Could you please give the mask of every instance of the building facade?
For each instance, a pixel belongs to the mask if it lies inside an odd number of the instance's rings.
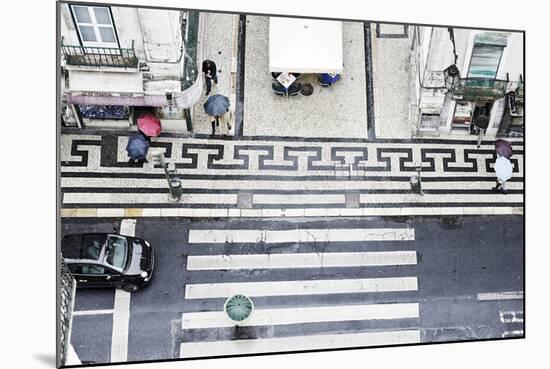
[[[202,79],[196,64],[201,52],[199,38],[201,23],[199,13],[194,11],[150,9],[64,3],[60,5],[61,87],[61,120],[64,127],[118,128],[133,128],[139,115],[146,112],[155,114],[161,121],[163,130],[181,132],[192,131],[192,108],[202,93]]]
[[[454,138],[465,135],[478,134],[480,126],[486,125],[485,137],[523,137],[524,122],[523,117],[524,92],[523,83],[523,64],[524,46],[523,33],[437,27],[413,26],[411,38],[411,90],[410,115],[412,135],[418,137],[433,136]],[[488,124],[481,124],[482,116],[488,118]]]

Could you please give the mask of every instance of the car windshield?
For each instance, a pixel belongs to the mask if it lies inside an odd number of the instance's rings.
[[[121,269],[125,268],[128,256],[128,247],[127,240],[122,237],[114,235],[108,235],[107,242],[105,250],[105,262],[117,268]]]

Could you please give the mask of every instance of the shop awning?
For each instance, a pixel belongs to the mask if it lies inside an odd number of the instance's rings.
[[[165,95],[150,95],[135,93],[124,93],[102,92],[73,91],[66,93],[67,102],[79,105],[113,105],[136,106],[147,106],[156,107],[167,106],[168,102]]]
[[[343,73],[343,51],[342,22],[338,21],[317,20],[293,18],[270,17],[269,36],[269,72],[278,72],[317,73]]]
[[[67,102],[79,105],[114,105],[137,106],[150,106],[157,107],[169,105],[165,94],[151,94],[144,91],[144,87],[142,74],[138,72],[125,72],[91,71],[69,70],[69,86],[66,92]]]
[[[456,99],[471,101],[493,101],[504,97],[507,91],[508,81],[492,79],[472,78],[465,79],[461,79],[453,89],[453,98]]]

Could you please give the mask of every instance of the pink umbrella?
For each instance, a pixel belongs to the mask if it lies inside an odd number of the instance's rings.
[[[138,117],[137,121],[139,130],[143,132],[146,135],[150,137],[155,137],[159,135],[162,131],[161,127],[161,123],[159,119],[153,115],[149,113],[144,113]]]

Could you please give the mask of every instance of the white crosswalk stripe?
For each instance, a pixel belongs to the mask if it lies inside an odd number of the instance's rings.
[[[418,303],[394,303],[392,304],[380,304],[312,307],[304,307],[299,309],[293,308],[261,309],[255,310],[250,318],[243,326],[280,325],[288,324],[366,320],[419,318],[419,307]],[[182,329],[214,328],[234,326],[223,311],[216,311],[212,312],[183,313],[182,317]]]
[[[341,280],[316,280],[253,282],[229,283],[187,284],[185,291],[185,297],[188,299],[211,298],[226,298],[235,294],[242,294],[253,297],[256,296],[281,296],[348,293],[388,292],[405,291],[415,291],[418,287],[416,277],[396,277],[394,278],[345,279]]]
[[[221,243],[230,242],[255,243],[259,242],[272,243],[297,242],[317,242],[321,241],[330,242],[363,241],[385,241],[414,240],[414,229],[404,228],[400,229],[382,228],[365,228],[363,229],[302,229],[280,230],[254,230],[232,229],[215,230],[211,229],[205,230],[190,230],[189,235],[189,243]]]
[[[383,252],[320,253],[276,254],[238,255],[211,255],[189,256],[187,263],[187,270],[245,269],[269,269],[292,268],[312,268],[345,267],[383,266],[392,265],[412,265],[417,263],[416,252],[412,251],[388,251]]]
[[[180,357],[183,358],[217,356],[243,354],[285,352],[298,350],[329,349],[348,347],[357,347],[419,343],[420,341],[420,332],[417,330],[403,330],[401,331],[388,331],[345,334],[319,335],[284,337],[261,339],[254,339],[223,341],[203,342],[185,342],[181,344],[180,351]]]
[[[337,228],[317,229],[285,229],[281,230],[239,229],[190,229],[188,242],[194,254],[187,256],[187,272],[271,270],[273,274],[282,269],[301,271],[306,278],[300,280],[236,281],[213,280],[208,283],[188,283],[185,287],[185,298],[189,301],[200,301],[204,299],[225,299],[236,294],[244,294],[253,299],[268,297],[274,298],[288,296],[285,305],[265,306],[255,309],[250,317],[240,326],[245,327],[281,327],[274,336],[262,334],[253,339],[239,339],[222,332],[235,326],[221,308],[214,311],[190,311],[182,314],[182,330],[189,333],[180,346],[180,354],[182,358],[275,352],[415,343],[420,342],[420,332],[413,326],[419,319],[420,307],[418,302],[392,302],[361,304],[341,304],[335,303],[317,306],[292,305],[292,297],[339,294],[388,293],[413,292],[418,290],[418,278],[412,275],[391,276],[375,278],[356,278],[343,274],[349,278],[337,279],[317,279],[312,268],[395,267],[417,265],[417,253],[413,250],[369,250],[370,241],[380,242],[415,241],[415,231],[411,228],[357,228],[351,229]],[[349,252],[344,249],[340,252],[252,253],[246,254],[236,253],[220,254],[213,253],[212,247],[234,243],[270,244],[285,243],[301,243],[306,245],[315,242],[351,242],[366,251]],[[343,328],[335,331],[315,331],[315,323],[319,324],[332,323]],[[212,330],[207,342],[200,333],[197,340],[193,339],[194,330]],[[359,329],[350,331],[350,322],[357,322]]]

